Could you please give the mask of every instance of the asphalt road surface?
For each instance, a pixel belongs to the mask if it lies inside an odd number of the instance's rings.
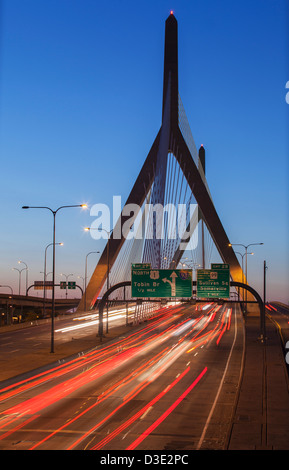
[[[5,355],[14,356],[16,361],[18,355],[27,348],[40,349],[45,348],[49,351],[50,347],[51,337],[51,320],[48,318],[46,322],[33,322],[32,328],[28,326],[26,329],[12,330],[5,332],[1,332],[0,353],[2,357]],[[59,344],[71,341],[73,339],[85,338],[90,334],[97,335],[99,322],[98,317],[98,313],[93,314],[88,314],[61,316],[61,319],[56,318],[54,329],[55,344]],[[133,308],[128,307],[127,313],[126,308],[114,308],[109,310],[109,328],[126,324],[126,317],[128,313],[128,321],[132,321],[132,316]],[[107,313],[105,309],[103,316],[103,325],[104,331],[106,331]]]
[[[237,304],[207,304],[199,311],[192,305],[164,307],[141,328],[76,358],[25,378],[20,377],[0,389],[0,449],[5,450],[78,450],[139,450],[143,449],[166,450],[220,449],[224,446],[230,426],[241,369],[243,349],[243,322]]]
[[[278,329],[281,337],[282,342],[285,348],[287,342],[289,341],[289,306],[284,305],[277,302],[273,302],[266,305],[266,315],[274,322]],[[287,345],[287,349],[289,349],[288,347]]]

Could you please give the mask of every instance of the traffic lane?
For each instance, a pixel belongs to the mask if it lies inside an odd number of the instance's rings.
[[[67,374],[72,371],[73,374],[75,369],[80,368],[77,373],[81,373],[82,366],[84,371],[92,365],[98,365],[99,360],[104,361],[107,355],[109,355],[117,353],[125,348],[132,347],[135,340],[143,337],[146,341],[147,336],[154,332],[158,334],[157,328],[160,327],[169,325],[175,318],[176,309],[170,309],[169,314],[165,319],[166,310],[158,319],[154,319],[146,326],[136,332],[123,337],[122,339],[117,339],[107,346],[98,347],[85,355],[76,358],[70,361],[66,361],[62,364],[53,368],[52,370],[48,369],[28,378],[25,376],[24,380],[18,379],[18,381],[12,382],[10,386],[0,390],[2,401],[15,393],[12,391],[16,389],[16,393],[20,391],[23,395],[24,390],[30,388],[29,383],[32,389],[36,385],[39,387],[45,381],[59,378],[60,381],[63,375],[65,380],[67,380]],[[191,323],[187,323],[188,326],[185,325],[181,327],[179,334],[186,330]],[[185,312],[185,308],[182,308],[181,312]],[[173,316],[169,316],[172,312]],[[177,316],[184,315],[182,313]],[[199,328],[201,324],[197,326]]]
[[[7,332],[1,332],[0,353],[2,359],[5,354],[9,361],[13,355],[13,360],[17,360],[20,352],[32,351],[30,349],[46,349],[50,350],[51,340],[51,322],[34,324],[26,328]],[[55,319],[54,338],[55,346],[79,339],[85,339],[85,338],[98,333],[98,324],[99,326],[98,313],[94,313],[82,315],[75,315],[59,320]],[[113,308],[109,313],[109,328],[126,325],[127,320],[126,309],[117,309]],[[128,308],[128,319],[131,323],[133,319],[134,308]],[[106,329],[107,317],[105,312],[103,320],[104,332]],[[162,307],[159,311],[164,310]],[[7,365],[7,362],[2,363]]]
[[[29,403],[29,410],[25,409],[22,406],[19,410],[22,417],[25,411],[29,411],[31,414],[31,403]],[[61,413],[59,414],[63,415],[63,412],[64,402],[62,402],[61,407]],[[15,410],[11,412],[14,416]],[[57,416],[59,416],[58,410],[57,410]],[[34,412],[36,412],[35,406],[34,408]],[[71,409],[70,407],[69,413],[71,413]],[[49,412],[50,414],[51,410],[51,408]],[[39,424],[39,420],[38,418],[38,422]],[[21,438],[20,441],[18,442],[21,442]],[[39,410],[40,409],[36,410],[39,411]],[[37,416],[36,416],[37,418],[39,417]],[[83,389],[82,392],[83,394]],[[27,403],[27,400],[26,401]],[[25,401],[24,402],[25,404]],[[24,422],[25,424],[25,421]],[[13,430],[13,427],[12,428]]]
[[[172,389],[159,400],[152,404],[148,402],[137,416],[138,420],[134,420],[136,415],[132,415],[116,429],[100,433],[89,442],[89,448],[109,450],[139,449],[144,450],[152,449],[159,450],[166,449],[177,450],[197,448],[202,445],[204,440],[202,436],[205,426],[211,422],[209,418],[211,411],[214,418],[210,430],[210,436],[214,436],[214,445],[221,448],[225,441],[234,402],[231,395],[230,403],[227,401],[220,415],[220,408],[214,416],[216,401],[219,390],[235,335],[235,318],[232,330],[226,337],[222,336],[222,344],[211,340],[205,344],[201,344],[199,352],[194,351],[190,354],[186,353],[175,362],[169,370],[169,380],[171,385],[178,380]],[[93,443],[96,439],[99,443]],[[126,424],[131,426],[127,428]]]
[[[268,319],[274,323],[278,330],[281,340],[283,351],[285,364],[287,369],[287,373],[289,374],[289,310],[286,306],[280,305],[278,303],[272,302],[266,306],[266,315]]]
[[[65,414],[64,411],[63,402],[62,404],[61,411],[61,415]],[[74,398],[70,397],[71,399],[69,400],[70,402],[69,408],[71,414],[71,400],[73,401],[73,399]],[[38,428],[37,432],[39,433],[41,428],[41,426],[39,426],[39,419],[38,421]],[[53,444],[53,448],[57,448],[59,446],[55,444],[54,446]],[[61,440],[60,448],[62,448],[63,443]],[[55,413],[57,414],[57,418],[59,421],[59,413]],[[74,432],[78,432],[76,431],[71,431],[70,429],[70,433]],[[145,400],[149,400],[149,398],[145,398]],[[47,420],[48,416],[46,418],[46,423],[47,425]],[[78,399],[75,396],[74,400]],[[51,417],[48,418],[51,420]],[[95,422],[95,418],[93,418],[94,420]],[[21,442],[21,441],[22,440],[18,441]],[[87,397],[86,398],[87,400]],[[50,417],[50,414],[49,415]],[[97,415],[98,417],[98,414]],[[49,446],[48,447],[49,449]]]
[[[162,333],[162,329],[167,328],[182,316],[180,312],[175,317],[176,309],[170,309],[169,311],[165,310],[149,322],[133,332],[129,333],[121,338],[117,338],[108,344],[100,345],[92,350],[76,358],[69,361],[64,361],[61,365],[53,367],[50,371],[49,367],[43,372],[36,373],[28,379],[25,375],[24,383],[29,383],[33,389],[35,384],[39,385],[43,381],[47,380],[51,381],[52,379],[61,380],[63,375],[63,380],[67,380],[66,374],[77,369],[77,373],[85,372],[89,367],[98,366],[100,362],[126,349],[134,347],[138,342],[150,340],[151,334],[156,335]],[[12,382],[8,389],[12,389],[19,390],[23,384],[20,377],[19,379]],[[1,396],[6,399],[5,392],[7,392],[7,386],[5,390],[0,390]]]
[[[35,323],[22,329],[15,330],[12,332],[4,332],[0,331],[1,336],[0,350],[1,354],[13,354],[22,350],[25,351],[31,347],[36,348],[47,347],[49,348],[51,340],[51,321],[44,323]],[[78,315],[70,315],[66,318],[59,319],[55,318],[54,331],[55,345],[60,344],[74,340],[81,339],[98,333],[98,327],[99,323],[98,316],[98,312]],[[113,308],[109,310],[109,329],[114,327],[126,325],[127,321],[133,322],[134,312],[134,307],[128,307],[128,317],[126,313],[127,309],[123,308],[119,309]],[[107,319],[107,315],[104,311],[103,325],[106,331]]]
[[[53,384],[52,380],[60,381],[69,379],[69,373],[73,377],[76,370],[78,374],[84,373],[93,366],[98,366],[100,361],[102,362],[108,359],[112,356],[122,351],[126,348],[133,347],[135,343],[142,340],[146,341],[152,333],[156,334],[163,328],[167,327],[177,319],[180,315],[175,316],[175,309],[170,309],[169,311],[165,310],[139,329],[120,338],[117,338],[108,344],[103,344],[80,356],[68,361],[63,361],[63,363],[47,369],[43,371],[35,371],[29,378],[25,375],[23,379],[20,377],[12,380],[8,386],[3,385],[0,389],[0,397],[5,400],[13,395],[21,392],[23,397],[23,392],[29,391],[38,385],[38,395],[39,393],[39,386],[49,380]]]
[[[98,312],[76,315],[68,315],[67,317],[59,319],[56,316],[54,324],[54,334],[58,341],[70,341],[72,332],[75,339],[84,335],[88,335],[92,332],[97,334],[99,321],[98,318]],[[39,322],[32,323],[24,328],[7,331],[7,332],[0,330],[0,351],[2,347],[4,352],[6,347],[16,346],[26,348],[28,341],[50,341],[51,327],[51,321],[47,320],[45,323]],[[113,307],[109,312],[109,327],[117,326],[126,324],[126,308],[122,308],[118,309]],[[134,307],[128,307],[128,317],[131,322],[133,319]],[[103,317],[103,324],[106,328],[107,315],[105,310]],[[159,311],[165,310],[168,307],[161,307],[151,314],[154,315]],[[172,305],[168,308],[174,308],[176,305]],[[9,348],[6,351],[11,352]]]
[[[156,395],[152,399],[151,394],[153,384],[150,384],[150,389],[145,389],[146,391],[150,390],[150,396],[140,396],[137,398],[145,398],[141,400],[142,405],[144,403],[143,407],[134,414],[127,419],[128,414],[127,414],[126,410],[118,410],[118,416],[121,411],[125,414],[119,417],[120,427],[125,430],[128,425],[134,425],[135,418],[141,420],[146,413],[150,413],[150,409],[152,408],[152,402],[158,396],[157,392],[158,392],[160,388],[160,383],[155,391]],[[96,433],[99,438],[100,434],[99,427],[94,427],[92,431],[88,433],[89,435],[86,443],[81,445],[79,448],[87,448],[87,446],[98,448],[102,447],[106,441],[116,434],[120,434],[118,428],[111,432],[110,433],[110,428],[112,424],[110,420],[107,429],[102,430],[102,433],[104,441],[100,439],[100,443],[92,444],[95,438],[92,434]],[[179,370],[179,366],[173,364],[170,369],[170,374],[169,378],[172,382],[168,384],[163,383],[164,390],[171,386],[174,380],[179,380],[180,374]],[[124,447],[113,440],[111,448],[116,449]],[[179,433],[179,428],[176,435],[176,432],[174,432],[175,437],[177,440]],[[164,380],[165,375],[164,375],[157,381]],[[192,384],[190,384],[187,388],[190,392]],[[195,361],[197,361],[196,357],[196,353],[194,352]],[[122,444],[123,439],[123,435],[120,439]],[[131,410],[131,405],[128,411],[129,413]],[[176,373],[176,377],[174,378],[174,373]],[[137,404],[139,405],[139,400],[137,400]],[[170,376],[172,372],[173,376]],[[124,433],[124,437],[127,435]],[[187,367],[188,371],[190,369]],[[136,402],[134,400],[133,404]],[[176,370],[173,369],[176,367]],[[109,434],[109,437],[106,436]],[[203,347],[204,345],[200,346]],[[174,424],[175,427],[175,421]]]
[[[34,348],[40,349],[44,347],[45,348],[50,349],[51,335],[51,320],[44,323],[35,323],[20,329],[11,330],[8,332],[0,332],[1,341],[0,348],[1,357],[5,354],[17,356],[17,353],[21,352],[25,352]],[[56,329],[60,323],[63,327],[73,325],[73,319],[67,318],[59,321],[55,321]],[[71,335],[59,335],[57,339],[59,342],[71,340]]]
[[[0,348],[1,354],[6,352],[10,354],[32,346],[34,347],[41,346],[45,344],[49,344],[51,337],[51,320],[45,323],[33,324],[24,328],[6,332],[1,332],[1,339]],[[98,313],[81,316],[75,316],[59,320],[55,319],[54,328],[55,342],[60,343],[66,342],[91,334],[97,334],[98,330]],[[109,312],[109,328],[126,324],[126,309],[113,310]],[[130,307],[128,318],[131,322],[132,310]],[[103,321],[105,327],[107,318],[105,313]]]
[[[62,325],[65,331],[58,331],[54,332],[54,345],[55,355],[50,355],[51,347],[51,323],[35,325],[20,330],[16,330],[0,334],[0,379],[9,380],[25,371],[28,375],[30,370],[35,369],[42,364],[46,365],[64,357],[79,353],[84,350],[90,349],[97,344],[98,325],[88,321],[80,322],[70,318],[55,322],[56,330]],[[110,328],[120,326],[124,329],[131,330],[131,328],[126,327],[126,319],[122,317],[119,321],[110,321],[109,330],[110,334]],[[73,331],[69,331],[69,327],[74,327],[77,325],[82,327]],[[104,322],[105,330],[106,332],[106,322]],[[78,340],[82,342],[79,346]],[[68,349],[65,348],[67,344]]]
[[[285,349],[286,344],[289,340],[289,310],[285,307],[281,306],[277,303],[271,303],[266,306],[266,315],[270,320],[274,322],[277,327],[279,331],[283,346]]]
[[[21,398],[23,398],[21,399],[26,398],[24,394],[24,398],[23,396],[23,394]],[[23,415],[23,407],[21,410],[21,411]],[[31,392],[31,391],[32,390],[28,391]],[[174,317],[173,316],[173,318],[174,318]],[[39,390],[38,389],[38,391],[39,391]],[[26,401],[27,401],[27,400],[26,399]],[[34,407],[34,409],[35,409],[35,408]]]
[[[278,308],[276,309],[278,310],[282,313],[287,314],[285,315],[289,315],[289,306],[284,305],[286,304],[281,304],[278,302],[273,302],[268,305],[274,308]]]
[[[109,440],[118,433],[118,426],[124,429],[133,424],[136,419],[140,419],[151,407],[159,401],[163,394],[166,395],[174,382],[181,379],[178,365],[175,366],[170,363],[170,368],[164,371],[162,366],[159,367],[162,371],[161,375],[155,371],[149,371],[148,380],[143,376],[139,377],[139,381],[134,381],[130,388],[124,387],[121,392],[119,390],[108,399],[102,406],[94,408],[86,418],[87,437],[84,435],[74,442],[70,443],[69,448],[85,449],[92,446],[95,436],[107,439],[107,434],[109,434]],[[57,445],[61,448],[66,443],[57,441],[57,443],[50,443],[47,448],[53,448]],[[115,440],[112,448],[120,448],[115,444]],[[79,430],[79,420],[72,424],[77,424]],[[116,426],[111,435],[110,431],[115,425]],[[190,369],[187,365],[185,371]],[[68,433],[72,431],[70,426]],[[73,432],[77,429],[73,426]]]
[[[161,449],[170,448],[170,441],[172,438],[179,441],[179,448],[183,446],[183,438],[186,434],[183,410],[181,404],[206,373],[208,368],[195,365],[194,370],[189,366],[183,368],[178,360],[175,368],[172,366],[170,370],[165,373],[154,383],[145,392],[141,393],[136,408],[127,407],[123,412],[116,423],[109,423],[104,429],[96,431],[96,435],[91,434],[86,447],[93,450],[106,450],[113,449],[120,450],[140,448]],[[162,442],[157,444],[153,435],[155,431],[162,434]],[[159,430],[163,424],[165,431]],[[147,439],[147,436],[152,436],[152,439]],[[144,441],[144,447],[140,446]],[[200,370],[199,374],[196,369]]]

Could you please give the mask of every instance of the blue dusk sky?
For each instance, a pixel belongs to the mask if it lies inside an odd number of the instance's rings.
[[[29,266],[29,284],[42,278],[45,247],[52,242],[52,215],[46,210],[21,210],[22,205],[47,206],[55,209],[62,205],[103,203],[111,206],[113,196],[121,196],[124,204],[161,125],[165,20],[172,9],[178,22],[179,56],[179,90],[197,148],[203,143],[206,150],[206,176],[216,208],[231,243],[246,244],[263,242],[248,260],[248,281],[263,295],[263,261],[267,261],[267,299],[289,302],[288,195],[288,142],[289,106],[286,102],[286,84],[289,80],[289,23],[288,0],[219,1],[213,0],[148,0],[144,2],[132,0],[1,0],[0,73],[0,156],[1,160],[0,251],[0,284],[10,285],[18,294],[18,273],[11,268],[19,268],[18,260],[24,261]],[[57,281],[61,281],[60,273],[84,276],[85,257],[89,251],[103,251],[104,240],[95,240],[82,229],[94,220],[89,211],[72,208],[57,213],[56,241],[65,243],[63,247],[57,247]],[[90,277],[99,255],[89,255],[88,272]],[[51,271],[52,248],[48,248],[47,271]]]

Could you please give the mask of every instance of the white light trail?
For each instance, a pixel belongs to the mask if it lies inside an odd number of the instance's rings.
[[[64,333],[70,331],[88,327],[91,326],[100,324],[98,318],[97,320],[91,321],[90,322],[86,321],[85,323],[80,323],[80,324],[67,327],[60,329],[55,330],[55,332],[59,332]],[[109,315],[109,321],[113,321],[124,318],[126,316],[124,315]]]

